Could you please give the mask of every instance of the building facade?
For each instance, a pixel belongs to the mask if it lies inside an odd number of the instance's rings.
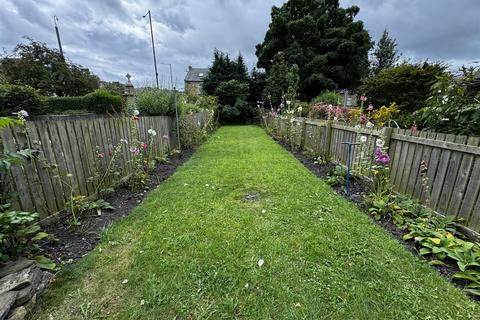
[[[205,77],[208,73],[209,69],[207,68],[194,68],[191,66],[189,66],[187,74],[185,78],[185,92],[189,94],[199,94],[202,92],[203,82]]]

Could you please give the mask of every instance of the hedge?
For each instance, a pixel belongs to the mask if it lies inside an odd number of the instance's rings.
[[[40,95],[39,91],[29,86],[9,84],[0,84],[0,116],[11,116],[13,112],[17,112],[21,110],[26,110],[29,114],[36,115],[41,114],[44,112],[46,105],[46,98]]]
[[[47,109],[45,113],[63,113],[68,110],[82,110],[99,114],[110,112],[121,111],[122,107],[122,97],[113,95],[105,90],[100,89],[84,96],[76,97],[50,97],[47,101]]]

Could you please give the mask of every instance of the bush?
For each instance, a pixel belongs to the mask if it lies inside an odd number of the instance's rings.
[[[421,126],[439,132],[468,135],[480,135],[480,71],[473,70],[469,71],[465,70],[463,77],[454,77],[450,75],[438,78],[440,79],[432,88],[432,96],[427,100],[426,107],[421,110],[417,113],[421,121]]]
[[[368,101],[372,103],[375,108],[382,106],[387,106],[394,102],[398,104],[400,110],[399,119],[401,124],[408,126],[412,124],[414,120],[412,115],[415,111],[420,109],[425,106],[425,101],[430,95],[430,87],[437,81],[437,77],[443,75],[445,71],[445,66],[438,64],[430,64],[426,62],[422,64],[403,64],[393,68],[380,71],[377,75],[366,79],[364,83],[360,88],[360,93],[368,97]]]
[[[10,116],[13,112],[17,112],[21,110],[26,110],[30,115],[42,114],[46,107],[46,101],[45,97],[41,96],[37,90],[29,86],[8,84],[0,84],[0,116]]]
[[[333,91],[327,91],[324,91],[319,95],[312,100],[312,104],[317,104],[321,103],[335,106],[342,105],[342,101],[343,99],[341,95]]]
[[[84,96],[52,97],[48,98],[48,107],[45,113],[58,114],[70,114],[75,112],[73,111],[79,111],[76,113],[83,111],[91,112],[99,114],[110,112],[119,112],[122,108],[122,97],[113,95],[107,91],[102,89],[99,89]]]
[[[154,89],[151,88],[140,91],[136,96],[133,101],[133,105],[142,115],[157,116],[171,116],[175,115],[175,109],[173,101],[173,96],[172,91],[161,89]]]

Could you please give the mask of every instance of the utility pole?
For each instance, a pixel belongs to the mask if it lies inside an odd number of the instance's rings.
[[[56,34],[59,48],[62,57],[64,60],[64,55],[61,42],[59,31],[57,24],[58,19],[54,14],[54,21]]]
[[[180,140],[179,121],[178,107],[176,97],[176,88],[174,87],[173,80],[172,64],[170,63],[164,63],[160,62],[161,65],[167,65],[169,66],[170,76],[170,90],[172,90],[172,94],[174,95],[173,99],[175,108],[176,128],[177,128],[176,132],[177,138],[177,144],[179,148],[180,151],[181,149]]]
[[[157,69],[156,56],[155,49],[153,32],[151,16],[151,13],[149,9],[148,12],[142,17],[145,18],[148,14],[149,18],[150,28],[151,34],[151,38],[153,54],[154,63],[156,82],[156,87],[159,88],[158,72]]]

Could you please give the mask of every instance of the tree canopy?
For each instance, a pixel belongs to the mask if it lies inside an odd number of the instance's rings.
[[[50,96],[54,95],[61,96],[81,96],[93,91],[99,87],[99,78],[91,73],[88,69],[65,60],[58,50],[49,48],[43,43],[27,38],[29,42],[25,44],[18,44],[14,49],[12,54],[1,57],[0,62],[0,74],[2,74],[3,81],[14,84],[19,84],[28,85],[38,90],[43,95]]]
[[[373,74],[378,74],[381,70],[391,68],[395,66],[399,60],[400,55],[397,49],[397,44],[395,39],[391,37],[386,28],[383,33],[374,50],[373,54],[372,65],[371,64]]]
[[[311,99],[324,90],[331,89],[345,88],[350,89],[356,87],[368,72],[368,52],[373,46],[368,32],[364,29],[363,21],[353,21],[359,11],[359,7],[340,8],[338,0],[290,0],[280,7],[273,7],[271,14],[272,20],[266,33],[264,41],[256,47],[258,62],[257,66],[266,69],[268,73],[272,67],[276,55],[282,53],[286,63],[291,66],[295,64],[299,67],[300,85],[300,94],[307,99]]]

